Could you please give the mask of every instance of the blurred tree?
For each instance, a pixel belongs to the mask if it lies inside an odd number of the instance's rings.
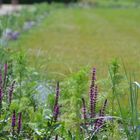
[[[18,0],[11,0],[12,5],[17,5],[18,4]]]
[[[2,6],[3,0],[0,0],[0,9]]]
[[[64,0],[65,4],[71,3],[70,2],[71,0]]]
[[[47,0],[48,4],[51,4],[52,2],[52,0]]]

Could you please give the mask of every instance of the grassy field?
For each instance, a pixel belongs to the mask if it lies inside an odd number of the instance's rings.
[[[30,64],[35,67],[45,75],[50,75],[54,77],[62,78],[71,73],[77,71],[81,68],[87,66],[91,66],[97,67],[99,77],[104,77],[107,73],[108,65],[112,59],[117,58],[124,61],[127,69],[132,72],[135,72],[137,76],[140,76],[140,26],[140,19],[139,17],[140,13],[140,9],[131,9],[133,8],[125,9],[112,9],[106,8],[102,9],[96,8],[73,8],[63,7],[51,11],[50,14],[42,24],[38,27],[29,32],[27,35],[23,35],[19,41],[10,45],[17,46],[14,48],[22,49],[26,50],[29,57]]]

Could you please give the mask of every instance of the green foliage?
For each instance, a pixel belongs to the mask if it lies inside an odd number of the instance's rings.
[[[118,62],[116,61],[118,60],[114,60],[113,62],[112,60],[112,63],[109,69],[109,72],[111,80],[112,86],[111,85],[112,89],[112,117],[114,115],[114,111],[115,101],[115,96],[118,102],[119,98],[118,100],[119,93],[118,92],[119,86],[123,77],[122,78],[122,74],[121,76],[119,72],[119,67],[120,67]]]
[[[9,49],[7,49],[0,47],[0,64],[4,64],[5,62],[9,62],[10,60],[10,54],[11,54]]]
[[[120,77],[119,70],[119,66],[117,62],[118,61],[113,61],[112,65],[110,68],[110,74],[112,85],[112,93],[113,97],[112,102],[112,110],[115,110],[114,105],[116,99],[116,104],[118,105],[118,109],[120,113],[121,121],[121,126],[124,132],[123,132],[127,138],[128,139],[139,139],[140,134],[139,133],[139,123],[140,123],[138,119],[139,118],[138,105],[139,100],[138,96],[139,88],[139,83],[137,82],[132,82],[132,80],[130,77],[130,81],[125,69],[125,73],[124,75]],[[120,92],[123,88],[123,92],[128,92],[125,94],[120,94]],[[121,85],[122,81],[121,83],[122,79],[126,84]],[[125,89],[127,88],[128,90]],[[125,101],[126,100],[128,101]],[[113,112],[112,113],[113,115]]]
[[[87,97],[88,91],[87,93],[88,85],[88,73],[89,69],[87,68],[85,68],[81,70],[80,71],[69,78],[65,79],[64,82],[60,83],[62,84],[61,93],[61,100],[62,108],[64,105],[63,112],[64,113],[61,117],[66,121],[67,128],[68,126],[71,130],[74,126],[76,128],[79,124],[80,118],[79,120],[80,116],[81,104],[81,100],[82,96]]]
[[[39,78],[36,72],[35,72],[29,67],[27,67],[25,53],[21,52],[19,53],[13,55],[13,53],[10,58],[12,61],[12,67],[9,67],[10,65],[8,64],[8,72],[6,76],[7,77],[5,82],[6,84],[2,89],[3,93],[0,93],[2,95],[4,95],[1,103],[0,110],[0,131],[4,133],[0,135],[1,140],[2,139],[7,137],[11,137],[11,139],[15,138],[16,139],[29,138],[29,139],[33,138],[37,139],[39,138],[43,138],[50,139],[50,138],[55,136],[56,132],[56,130],[58,131],[64,123],[54,122],[51,110],[47,109],[45,105],[41,106],[40,105],[36,99],[34,95],[38,93],[37,88]],[[21,113],[22,111],[22,130],[19,135],[17,132],[18,127],[16,125],[15,130],[14,134],[13,132],[13,128],[11,127],[12,117],[12,113],[14,109],[16,112],[16,117],[20,111]],[[9,103],[9,86],[11,82],[14,78],[16,81],[16,89],[14,86],[14,91],[12,94],[11,103]],[[8,73],[10,69],[12,72]],[[11,86],[10,89],[11,91]]]

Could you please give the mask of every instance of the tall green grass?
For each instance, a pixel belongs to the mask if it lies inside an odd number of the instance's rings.
[[[31,65],[37,68],[45,77],[47,72],[49,77],[57,77],[58,79],[62,79],[66,76],[79,70],[83,67],[87,65],[91,67],[95,65],[99,70],[99,76],[100,78],[104,77],[107,73],[108,67],[108,62],[112,60],[112,58],[119,58],[123,59],[126,65],[127,71],[134,71],[138,75],[140,74],[139,71],[140,64],[138,60],[140,59],[139,50],[139,34],[140,36],[139,23],[140,23],[139,16],[140,10],[131,8],[125,9],[98,8],[92,9],[93,8],[86,9],[82,8],[74,7],[69,8],[64,6],[60,8],[52,9],[49,16],[45,20],[39,27],[22,36],[20,40],[10,45],[17,50],[23,49],[27,51]]]

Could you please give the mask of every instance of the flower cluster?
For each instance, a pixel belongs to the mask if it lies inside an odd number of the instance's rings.
[[[19,38],[20,34],[18,31],[15,31],[9,28],[5,29],[5,31],[3,33],[2,39],[3,38],[7,40],[17,40]]]
[[[11,121],[12,133],[14,134],[15,133],[16,121],[16,113],[14,109],[12,116],[12,123]],[[18,119],[17,130],[18,135],[19,134],[21,130],[22,124],[22,114],[21,111],[18,115]]]
[[[107,105],[107,101],[106,99],[102,108],[99,113],[99,116],[96,112],[97,97],[98,95],[98,88],[96,84],[96,70],[94,67],[92,73],[92,78],[90,88],[89,98],[90,102],[90,112],[88,116],[85,102],[84,98],[82,98],[82,112],[83,116],[82,114],[84,121],[85,119],[85,124],[89,126],[91,125],[94,126],[92,131],[96,131],[103,125],[104,121],[103,117],[105,116],[105,110]],[[87,123],[87,118],[90,118],[91,119],[90,124],[88,121]],[[97,117],[99,119],[94,119]],[[94,120],[96,121],[93,121]]]
[[[2,109],[2,103],[5,98],[5,102],[8,102],[9,106],[10,105],[12,101],[13,93],[14,89],[15,81],[13,81],[10,87],[9,87],[8,78],[8,64],[6,64],[8,63],[4,64],[4,69],[3,67],[4,70],[1,69],[3,68],[0,68],[0,109]],[[9,89],[8,92],[9,93],[5,93],[7,90],[8,87]],[[8,94],[8,98],[7,96]]]
[[[60,91],[59,82],[57,82],[56,91],[55,103],[54,104],[53,115],[54,121],[57,121],[59,113],[59,109],[60,107],[58,103],[59,98],[60,94]]]
[[[95,123],[94,130],[96,130],[96,131],[100,128],[101,128],[104,122],[104,118],[103,118],[105,115],[105,109],[107,105],[107,100],[105,100],[104,104],[101,110],[100,111],[99,115],[99,119],[97,119]]]

